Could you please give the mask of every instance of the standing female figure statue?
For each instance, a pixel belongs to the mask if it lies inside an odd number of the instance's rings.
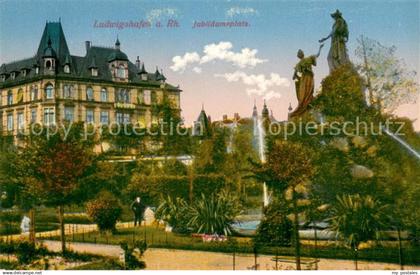
[[[347,24],[345,20],[344,20],[340,11],[336,10],[337,11],[330,16],[335,20],[332,31],[328,36],[324,38],[319,40],[320,44],[330,38],[331,38],[331,47],[328,56],[328,61],[330,72],[334,71],[336,69],[340,66],[349,62],[349,58],[347,53],[346,44],[349,34]]]
[[[290,113],[290,117],[294,117],[303,114],[306,110],[309,104],[313,100],[314,84],[314,75],[312,70],[312,66],[316,66],[316,59],[319,57],[323,44],[321,44],[318,53],[305,58],[304,53],[300,48],[298,52],[297,56],[300,60],[295,67],[293,78],[295,82],[296,93],[298,101],[298,106],[294,111]]]

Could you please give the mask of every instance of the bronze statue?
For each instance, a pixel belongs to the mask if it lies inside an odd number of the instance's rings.
[[[305,58],[304,53],[300,48],[298,52],[297,56],[300,60],[295,67],[293,78],[295,85],[298,102],[298,106],[294,111],[290,113],[290,117],[294,117],[303,114],[306,110],[309,104],[313,100],[314,84],[314,75],[312,70],[312,66],[316,66],[316,60],[319,56],[322,48],[325,45],[321,44],[318,53]]]
[[[336,69],[340,66],[349,62],[349,58],[347,53],[346,44],[349,34],[347,24],[345,20],[344,20],[340,11],[336,9],[336,12],[330,15],[335,21],[333,26],[332,31],[328,36],[318,41],[321,43],[330,38],[331,38],[331,47],[328,56],[328,61],[330,72],[334,71]]]

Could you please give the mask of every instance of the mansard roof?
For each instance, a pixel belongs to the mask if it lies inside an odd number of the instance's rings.
[[[47,22],[45,27],[36,53],[33,57],[11,62],[0,66],[0,74],[5,75],[7,80],[0,82],[0,87],[11,86],[15,85],[24,81],[30,81],[32,77],[42,78],[44,73],[44,65],[43,58],[47,55],[56,59],[55,73],[56,77],[74,78],[76,80],[87,80],[113,82],[111,70],[112,61],[117,61],[126,62],[128,67],[128,77],[129,83],[138,84],[142,83],[147,85],[156,86],[162,86],[161,80],[167,79],[159,73],[147,73],[144,68],[144,63],[140,69],[129,60],[126,54],[117,47],[107,47],[91,46],[88,48],[85,56],[76,56],[71,54],[68,48],[65,36],[60,22]],[[20,72],[23,69],[28,70],[25,76],[19,73],[14,78],[8,77],[12,71]],[[178,87],[165,83],[165,89],[180,91]],[[90,69],[92,66],[98,68],[98,76],[92,76]],[[64,67],[65,64],[70,65],[70,73],[64,73]],[[142,80],[141,74],[147,74],[147,80]],[[35,69],[36,65],[40,68],[39,73],[35,74]],[[52,77],[49,73],[48,77]]]

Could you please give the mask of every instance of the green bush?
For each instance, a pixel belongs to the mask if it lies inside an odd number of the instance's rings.
[[[117,221],[120,217],[122,212],[122,207],[121,209],[120,203],[111,193],[107,192],[101,192],[98,196],[98,198],[88,202],[86,205],[86,211],[88,215],[92,220],[93,222],[97,224],[100,231],[105,231],[109,230],[111,231],[115,231],[115,226]]]
[[[257,229],[256,235],[254,239],[254,242],[261,245],[272,246],[291,246],[292,230],[292,223],[287,217],[287,208],[281,203],[274,201],[268,207],[264,209],[264,216],[259,225]]]

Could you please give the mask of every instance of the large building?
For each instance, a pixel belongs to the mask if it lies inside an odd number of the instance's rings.
[[[180,89],[167,83],[164,75],[156,68],[156,72],[150,73],[145,70],[145,64],[138,59],[134,63],[130,62],[127,56],[122,50],[118,38],[114,47],[101,47],[92,45],[90,41],[85,41],[86,51],[85,56],[77,56],[70,53],[62,27],[61,22],[47,22],[36,53],[33,57],[1,65],[0,70],[0,128],[9,135],[17,136],[18,133],[28,131],[30,123],[40,123],[46,125],[56,124],[66,121],[83,121],[97,126],[114,123],[136,123],[148,127],[158,119],[154,113],[152,106],[162,103],[163,99],[167,98],[173,108],[180,111]]]

